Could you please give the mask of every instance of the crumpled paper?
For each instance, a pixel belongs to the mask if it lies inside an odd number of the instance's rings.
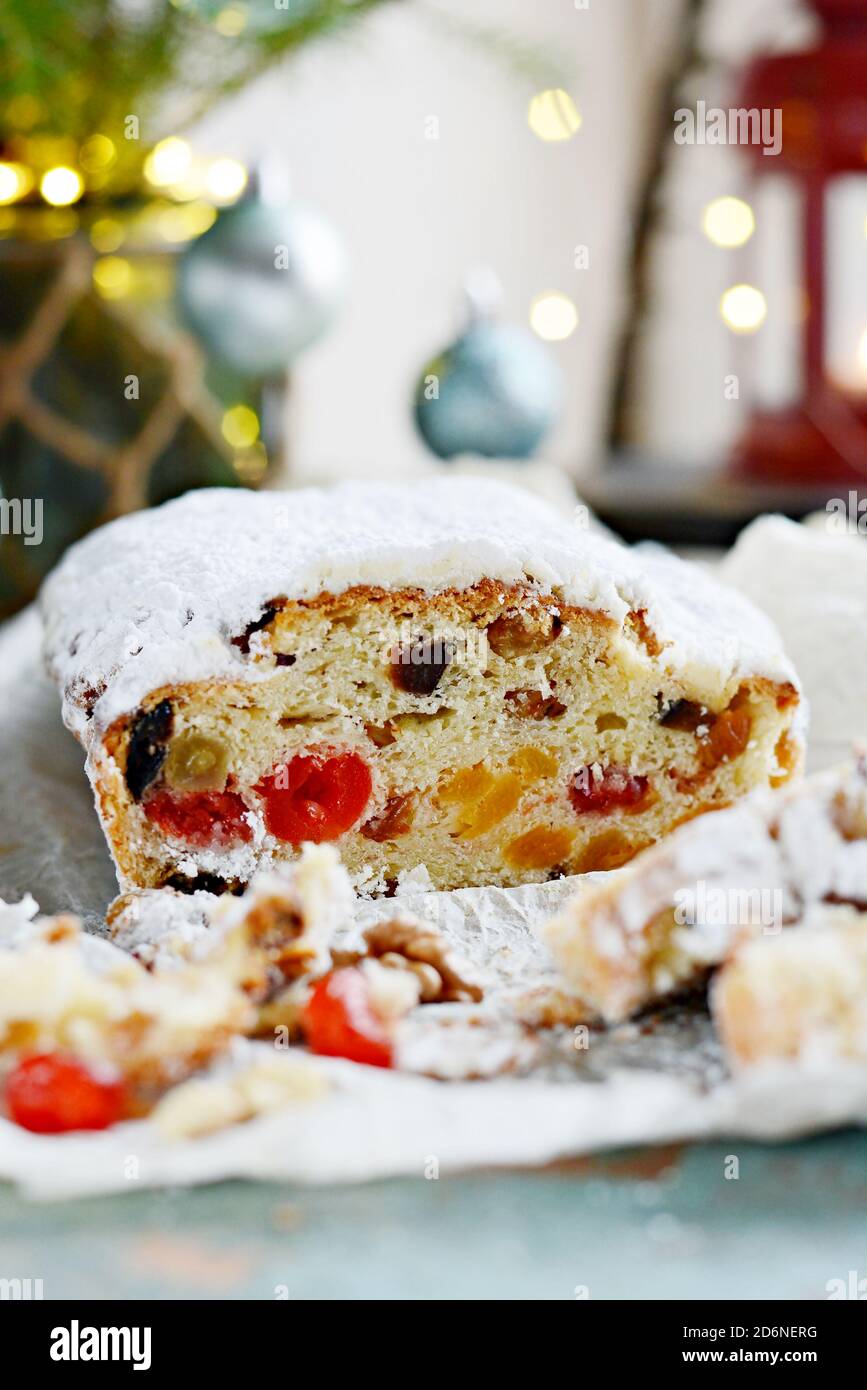
[[[305,1064],[323,1072],[329,1084],[321,1097],[195,1140],[169,1140],[148,1120],[126,1123],[104,1133],[39,1137],[0,1119],[0,1177],[14,1181],[31,1197],[54,1198],[237,1178],[345,1183],[395,1175],[433,1176],[477,1166],[539,1164],[604,1148],[726,1135],[781,1139],[867,1119],[867,1069],[846,1063],[820,1069],[778,1064],[730,1077],[706,1010],[695,1003],[673,1007],[605,1032],[560,1029],[546,1035],[523,1073],[447,1082],[311,1056]],[[113,871],[96,818],[78,746],[60,724],[58,696],[40,669],[38,618],[27,611],[0,635],[0,897],[13,902],[31,891],[45,913],[72,909],[92,931],[103,931],[104,910],[117,891]],[[553,980],[552,962],[534,930],[581,881],[575,879],[511,890],[482,889],[437,894],[407,887],[398,904],[435,923],[477,967],[496,976],[499,987]],[[269,1043],[239,1040],[221,1068],[231,1068],[275,1051]],[[355,930],[394,913],[395,900],[358,901]],[[286,1062],[296,1064],[301,1053],[290,1050]]]

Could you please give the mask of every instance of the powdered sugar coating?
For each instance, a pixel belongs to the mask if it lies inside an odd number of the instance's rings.
[[[486,479],[458,477],[404,484],[350,482],[326,489],[255,493],[231,489],[198,490],[159,508],[117,520],[72,547],[44,585],[41,598],[47,660],[64,693],[64,720],[84,739],[137,707],[150,690],[199,679],[267,679],[268,671],[257,671],[231,642],[277,595],[300,600],[356,586],[416,587],[428,593],[472,586],[483,578],[528,584],[622,623],[629,611],[641,608],[664,650],[661,660],[673,676],[687,677],[711,692],[742,676],[764,675],[776,680],[796,680],[771,623],[743,597],[718,585],[700,570],[660,551],[634,551],[584,529],[526,491]],[[86,719],[80,696],[88,691],[93,717]]]

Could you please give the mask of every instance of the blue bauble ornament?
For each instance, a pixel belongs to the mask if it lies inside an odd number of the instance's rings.
[[[485,304],[470,290],[470,323],[458,339],[424,367],[416,389],[415,414],[419,430],[431,450],[443,459],[465,454],[505,458],[527,458],[533,453],[556,419],[562,394],[558,368],[540,342],[527,330],[500,321],[491,312],[489,292]]]
[[[329,327],[342,300],[345,277],[345,261],[342,243],[331,224],[314,208],[283,195],[266,198],[255,182],[248,197],[221,212],[214,225],[192,244],[180,259],[176,287],[177,302],[182,318],[213,355],[246,377],[261,378],[279,374]]]

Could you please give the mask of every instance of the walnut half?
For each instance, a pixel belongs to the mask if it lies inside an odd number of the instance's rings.
[[[483,989],[473,974],[473,967],[452,950],[446,938],[437,931],[416,920],[395,918],[372,926],[363,933],[370,956],[379,959],[384,966],[411,971],[419,981],[421,1002],[451,1002],[466,1001],[479,1002],[483,996]]]

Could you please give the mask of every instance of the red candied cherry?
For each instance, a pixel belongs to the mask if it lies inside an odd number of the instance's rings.
[[[7,1077],[5,1088],[5,1100],[9,1117],[22,1128],[39,1133],[58,1133],[76,1130],[103,1130],[122,1118],[125,1106],[125,1090],[122,1080],[100,1076],[76,1058],[57,1053],[40,1053],[21,1058]]]
[[[265,821],[268,831],[279,839],[295,845],[308,841],[319,843],[336,839],[360,819],[370,798],[373,780],[367,763],[355,752],[328,754],[316,751],[297,755],[275,773],[261,781],[255,789],[265,801]]]
[[[163,789],[150,797],[144,804],[145,815],[168,834],[202,847],[239,841],[249,842],[252,837],[252,830],[246,818],[247,807],[239,794],[231,792],[196,792],[177,795]]]
[[[574,776],[569,788],[569,797],[573,807],[578,814],[593,813],[605,813],[611,810],[638,806],[647,794],[649,783],[647,776],[630,774],[625,768],[613,766],[594,776],[594,769],[590,766],[583,766]]]
[[[302,1012],[301,1024],[311,1051],[321,1055],[342,1057],[363,1064],[387,1068],[393,1065],[392,1043],[385,1026],[372,1007],[369,984],[362,970],[355,967],[346,967],[334,971],[317,981]]]

